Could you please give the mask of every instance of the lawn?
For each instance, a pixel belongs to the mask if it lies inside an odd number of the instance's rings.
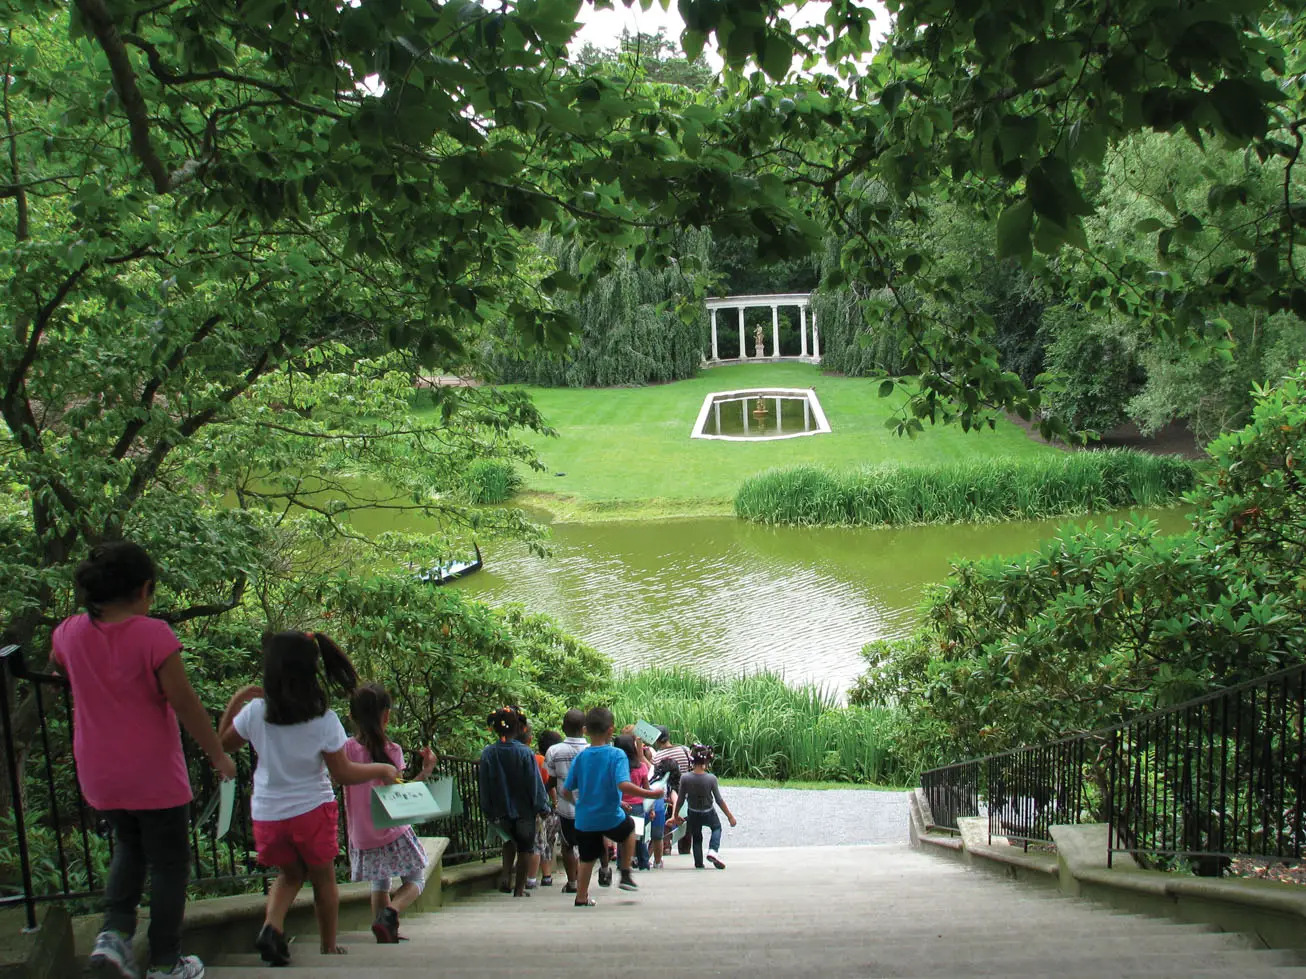
[[[877,380],[827,376],[811,365],[788,363],[722,367],[706,370],[692,380],[639,388],[587,389],[527,388],[559,437],[536,439],[536,447],[547,470],[527,473],[525,501],[544,506],[561,519],[713,513],[730,513],[734,495],[743,478],[772,467],[811,462],[842,470],[885,462],[933,464],[997,455],[1026,457],[1058,451],[1033,441],[1019,428],[1002,420],[996,430],[965,434],[956,426],[937,426],[912,440],[895,434],[885,423],[905,399],[899,394],[880,399]],[[705,396],[714,391],[755,387],[815,387],[832,429],[831,433],[781,441],[746,443],[691,439],[689,434]]]

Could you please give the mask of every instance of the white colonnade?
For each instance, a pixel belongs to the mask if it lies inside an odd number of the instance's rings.
[[[815,311],[811,307],[811,293],[789,294],[765,294],[709,298],[705,304],[711,316],[711,355],[709,363],[718,362],[724,359],[753,360],[760,359],[780,359],[779,326],[779,310],[782,306],[799,308],[801,349],[797,359],[813,363],[821,363],[820,344]],[[755,352],[750,356],[748,348],[749,338],[746,333],[745,312],[748,308],[769,306],[771,310],[770,353],[764,351],[768,345],[764,335],[760,343],[754,338]],[[739,346],[737,358],[728,355],[723,358],[721,354],[722,340],[719,335],[718,310],[738,310],[738,338]],[[811,343],[809,352],[809,322]]]

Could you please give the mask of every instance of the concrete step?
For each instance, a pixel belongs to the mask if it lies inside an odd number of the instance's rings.
[[[427,979],[434,971],[446,976],[593,979],[644,966],[622,954],[621,936],[671,934],[685,957],[669,973],[758,979],[762,976],[910,979],[969,976],[1054,976],[1058,979],[1188,976],[1306,979],[1305,961],[1296,953],[1254,949],[1247,938],[1204,927],[1115,912],[1032,885],[1005,881],[894,846],[731,852],[727,872],[696,871],[686,862],[670,862],[667,871],[638,874],[639,892],[593,887],[599,907],[576,910],[557,885],[521,900],[490,892],[461,902],[439,914],[404,918],[401,928],[411,941],[397,946],[377,946],[368,932],[341,935],[348,956],[320,956],[314,935],[303,936],[292,947],[292,969],[329,977],[353,973],[385,979]],[[212,979],[273,979],[286,973],[263,966],[248,946],[212,964]]]

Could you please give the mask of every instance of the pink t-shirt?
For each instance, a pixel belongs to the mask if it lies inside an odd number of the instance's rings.
[[[649,771],[647,763],[630,768],[630,781],[638,786],[647,788]],[[643,807],[645,797],[623,794],[622,800],[624,805]]]
[[[114,623],[96,622],[84,613],[67,618],[53,633],[54,661],[70,681],[74,706],[74,752],[80,784],[88,805],[98,810],[156,810],[189,804],[192,796],[177,718],[155,675],[164,662],[182,646],[166,622],[139,615]]]
[[[373,786],[385,784],[382,780],[378,779],[362,784],[345,786],[344,790],[349,840],[351,849],[366,850],[384,846],[403,836],[409,830],[405,825],[386,829],[375,829],[371,816],[371,799]],[[368,764],[374,761],[365,747],[355,738],[351,737],[345,743],[346,756],[355,763]],[[402,749],[396,744],[390,741],[385,749],[392,765],[402,772],[404,765]]]

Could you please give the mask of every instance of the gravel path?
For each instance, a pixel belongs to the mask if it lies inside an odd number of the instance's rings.
[[[816,790],[743,788],[722,786],[722,795],[738,819],[738,826],[732,829],[723,817],[723,849],[746,847],[827,846],[861,844],[900,844],[909,842],[908,794],[904,792],[861,790]]]

